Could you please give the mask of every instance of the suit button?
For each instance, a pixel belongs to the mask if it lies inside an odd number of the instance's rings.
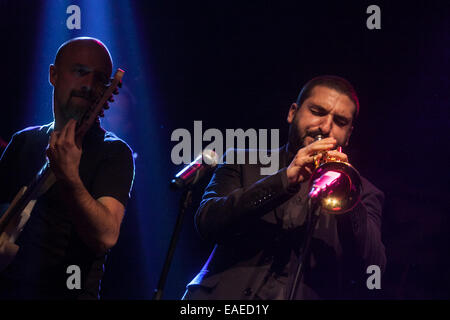
[[[250,288],[246,288],[244,291],[244,295],[246,296],[250,296],[252,293],[252,289]]]

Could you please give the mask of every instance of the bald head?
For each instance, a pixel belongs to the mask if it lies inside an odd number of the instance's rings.
[[[101,59],[103,59],[105,64],[108,65],[111,70],[109,73],[110,75],[112,71],[112,59],[108,49],[100,40],[94,38],[88,37],[79,37],[67,41],[60,46],[56,54],[54,64],[57,67],[62,64],[66,62],[68,56],[73,57],[71,56],[76,55],[82,52],[86,52],[97,56]]]
[[[109,83],[112,71],[112,60],[109,52],[105,45],[100,41],[94,38],[83,37],[69,40],[60,46],[56,55],[54,65],[50,65],[49,76],[49,80],[54,88],[54,113],[56,125],[59,127],[63,125],[71,118],[78,119],[83,112],[101,95],[106,87]]]

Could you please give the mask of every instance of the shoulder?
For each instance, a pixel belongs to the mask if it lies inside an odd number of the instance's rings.
[[[383,192],[377,187],[367,179],[365,177],[361,176],[361,181],[364,193],[374,193],[383,194]]]
[[[378,188],[372,183],[368,180],[362,176],[361,175],[362,192],[361,196],[362,200],[369,199],[376,199],[383,205],[384,201],[385,196],[383,191],[382,191]]]
[[[48,135],[53,129],[53,122],[45,125],[35,126],[31,126],[23,129],[19,131],[14,134],[16,136],[25,136],[44,135]]]
[[[133,155],[133,151],[131,147],[122,139],[118,137],[115,133],[108,131],[106,131],[104,135],[103,143],[110,153],[117,154],[123,154],[132,157]]]
[[[12,138],[16,141],[38,140],[43,138],[48,139],[48,137],[50,133],[53,129],[53,123],[49,123],[49,124],[38,126],[31,126],[21,130],[15,133],[14,134]]]
[[[279,157],[284,156],[285,149],[282,147],[275,149],[241,149],[233,148],[227,149],[220,163],[227,164],[236,164],[245,165],[249,164],[254,165],[267,165],[267,157]]]
[[[230,166],[239,167],[242,172],[246,172],[253,177],[260,177],[277,174],[279,170],[285,166],[286,152],[284,147],[273,149],[228,149],[221,162],[222,166]]]

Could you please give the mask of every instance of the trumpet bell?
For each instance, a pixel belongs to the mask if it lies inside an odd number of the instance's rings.
[[[321,205],[323,210],[327,213],[334,214],[341,214],[352,210],[360,200],[361,188],[361,181],[359,173],[353,166],[346,162],[332,161],[324,163],[317,168],[313,173],[310,180],[310,191],[309,196],[314,205]]]

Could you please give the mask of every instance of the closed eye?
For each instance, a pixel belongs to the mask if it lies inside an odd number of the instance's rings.
[[[310,111],[313,115],[322,116],[326,115],[328,113],[327,110],[319,106],[315,105],[314,105],[310,107]]]
[[[76,66],[73,70],[73,72],[77,74],[78,75],[83,76],[89,73],[90,71],[89,69],[81,67],[82,66]]]
[[[334,119],[334,121],[338,126],[343,127],[349,124],[350,121],[347,119],[343,117],[337,116],[335,116]]]
[[[88,71],[84,70],[77,70],[77,73],[82,76],[86,75],[87,73],[88,75]]]

